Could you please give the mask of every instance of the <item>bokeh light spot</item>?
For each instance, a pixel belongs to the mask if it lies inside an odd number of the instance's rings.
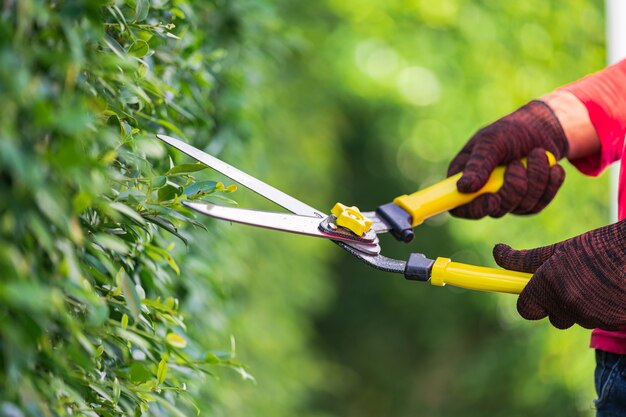
[[[416,66],[403,69],[399,75],[397,85],[399,93],[410,103],[416,106],[425,106],[433,104],[439,100],[440,96],[440,85],[438,79],[432,71],[422,67]]]
[[[360,69],[372,78],[381,79],[386,77],[393,73],[398,69],[399,57],[395,50],[379,41],[375,40],[367,40],[358,44],[355,53],[355,59],[357,64]]]

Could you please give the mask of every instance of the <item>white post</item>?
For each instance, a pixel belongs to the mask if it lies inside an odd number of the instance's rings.
[[[608,64],[615,63],[626,56],[626,1],[622,0],[606,0],[606,34],[607,54]],[[616,165],[611,168],[610,175],[611,191],[610,195],[611,201],[611,221],[617,221],[617,192],[619,169],[619,165]]]

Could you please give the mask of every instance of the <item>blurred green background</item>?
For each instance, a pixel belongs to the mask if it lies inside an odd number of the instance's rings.
[[[603,3],[593,0],[502,2],[476,1],[370,0],[301,2],[254,0],[192,2],[184,0],[56,2],[26,0],[2,5],[0,77],[4,114],[0,119],[3,188],[0,297],[2,301],[0,415],[174,415],[257,416],[593,416],[593,353],[588,347],[590,332],[580,328],[558,331],[545,322],[526,322],[517,315],[514,296],[433,287],[369,269],[328,242],[201,219],[207,230],[195,226],[179,204],[193,184],[205,179],[232,183],[208,169],[181,179],[168,173],[169,166],[192,162],[153,140],[156,132],[177,135],[324,211],[338,201],[367,210],[445,178],[447,164],[474,131],[531,100],[603,67],[605,60]],[[407,246],[383,237],[384,255],[403,259],[412,251],[492,267],[491,246],[502,241],[519,248],[548,244],[608,223],[608,179],[586,179],[566,163],[567,181],[552,204],[538,216],[466,221],[441,214],[416,230],[416,240]],[[137,232],[143,239],[125,239],[126,250],[101,236],[131,231],[133,216],[94,222],[111,202],[123,203],[142,217],[163,216],[190,242],[187,246],[165,228]],[[84,311],[105,307],[106,318],[95,325],[71,308],[77,296],[63,284],[76,257],[81,271]],[[164,254],[152,264],[142,259],[146,241],[172,254],[181,272],[177,275]],[[32,308],[50,287],[62,294],[66,303],[51,311]],[[277,209],[241,187],[232,197],[241,207]],[[72,238],[78,228],[95,244],[102,263],[112,264],[96,275],[88,244]],[[121,266],[131,276],[143,308],[140,312],[127,300],[135,296],[114,276]],[[61,227],[47,224],[44,207],[52,199],[58,201]],[[175,299],[181,322],[163,318],[160,300]],[[37,231],[29,230],[23,208],[40,204]],[[155,191],[162,176],[181,189],[176,196]],[[185,346],[165,338],[171,331],[185,336]],[[31,286],[42,290],[14,300],[15,293]],[[50,235],[50,245],[42,249],[36,238]],[[84,349],[87,355],[76,364],[70,356]],[[168,363],[168,377],[162,381],[161,362]],[[145,379],[130,371],[146,366]],[[131,315],[128,333],[122,315]],[[40,188],[52,196],[42,200]],[[18,169],[23,159],[30,170]]]

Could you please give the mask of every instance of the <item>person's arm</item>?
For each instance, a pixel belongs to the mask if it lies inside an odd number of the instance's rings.
[[[493,254],[497,264],[506,269],[533,273],[532,277],[518,298],[517,309],[521,316],[529,320],[538,320],[547,317],[556,328],[565,329],[577,324],[586,328],[600,328],[606,330],[617,330],[626,326],[626,219],[618,222],[583,234],[559,243],[527,250],[514,250],[503,244],[499,244],[494,247]]]
[[[499,165],[506,165],[504,183],[498,192],[481,195],[470,203],[450,211],[453,216],[465,218],[500,217],[508,213],[521,214],[530,214],[539,212],[551,201],[565,178],[565,170],[559,165],[550,166],[546,151],[550,152],[559,160],[568,154],[568,142],[564,129],[550,106],[540,100],[534,100],[512,113],[479,130],[473,136],[450,163],[448,170],[449,177],[463,171],[463,176],[457,181],[457,187],[460,192],[468,193],[475,192],[483,187],[494,168]],[[521,157],[527,159],[525,167],[520,161]]]
[[[596,154],[600,151],[600,142],[594,127],[591,121],[586,107],[577,97],[570,92],[566,91],[556,91],[539,99],[551,108],[558,119],[566,135],[569,146],[567,154],[567,159],[574,160]]]
[[[558,90],[557,93],[568,93],[574,96],[584,105],[599,142],[600,149],[591,155],[569,156],[570,161],[581,171],[588,175],[598,175],[608,165],[621,158],[624,146],[624,140],[626,132],[626,60],[622,60],[612,66],[583,78]]]
[[[474,218],[490,215],[496,217],[510,212],[522,214],[533,213],[542,209],[554,196],[564,178],[564,171],[557,165],[551,168],[545,159],[544,149],[553,152],[557,158],[566,157],[582,172],[589,175],[598,175],[606,166],[623,157],[626,129],[626,59],[615,65],[562,88],[538,101],[534,101],[477,132],[450,164],[449,173],[465,172],[457,184],[460,191],[469,192],[481,187],[495,165],[507,164],[504,186],[498,193],[481,196],[473,202],[453,211],[453,215]],[[575,323],[591,328],[617,329],[626,326],[626,218],[619,222],[549,246],[526,250],[514,250],[501,243],[494,248],[494,258],[499,265],[507,269],[534,273],[518,300],[518,312],[525,318],[535,320],[548,316],[553,326],[566,329]],[[528,157],[528,165],[526,169],[516,160],[522,157]]]
[[[597,73],[593,74],[530,103],[478,131],[450,163],[448,176],[463,171],[463,175],[457,184],[459,191],[469,193],[480,189],[486,182],[492,170],[498,165],[507,165],[504,184],[499,193],[485,194],[470,203],[449,212],[454,216],[467,218],[498,217],[508,213],[519,214],[532,214],[541,211],[554,197],[565,177],[565,171],[557,164],[551,168],[543,151],[550,151],[559,159],[566,156],[580,171],[588,175],[597,175],[609,164],[619,159],[623,151],[626,128],[626,59]],[[523,167],[517,160],[524,157],[528,159],[527,167]]]
[[[554,327],[567,328],[576,323],[584,327],[615,330],[626,326],[626,218],[618,222],[553,245],[527,250],[514,250],[505,245],[499,244],[494,249],[494,257],[499,265],[505,268],[533,273],[533,277],[520,295],[517,305],[519,314],[526,319],[537,320],[548,316]],[[590,175],[597,175],[609,164],[623,156],[626,131],[626,60],[581,80],[543,98],[561,122],[569,142],[568,159],[583,172]]]

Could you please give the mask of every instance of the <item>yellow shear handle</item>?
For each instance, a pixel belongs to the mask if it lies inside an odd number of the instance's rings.
[[[522,291],[532,276],[532,274],[514,271],[485,267],[477,266],[454,262],[447,258],[438,257],[433,265],[430,279],[431,285],[442,286],[447,284],[458,287],[474,290],[518,294]]]
[[[405,195],[395,198],[393,202],[406,211],[412,216],[412,226],[414,227],[420,224],[426,219],[443,212],[453,209],[471,202],[477,197],[486,193],[495,193],[501,188],[504,182],[505,166],[499,166],[494,169],[485,185],[478,191],[474,193],[462,193],[458,191],[456,184],[462,175],[462,172],[452,176],[438,183],[409,195]],[[550,152],[546,152],[551,167],[556,164],[556,158]],[[526,166],[526,160],[525,158],[520,161]]]

